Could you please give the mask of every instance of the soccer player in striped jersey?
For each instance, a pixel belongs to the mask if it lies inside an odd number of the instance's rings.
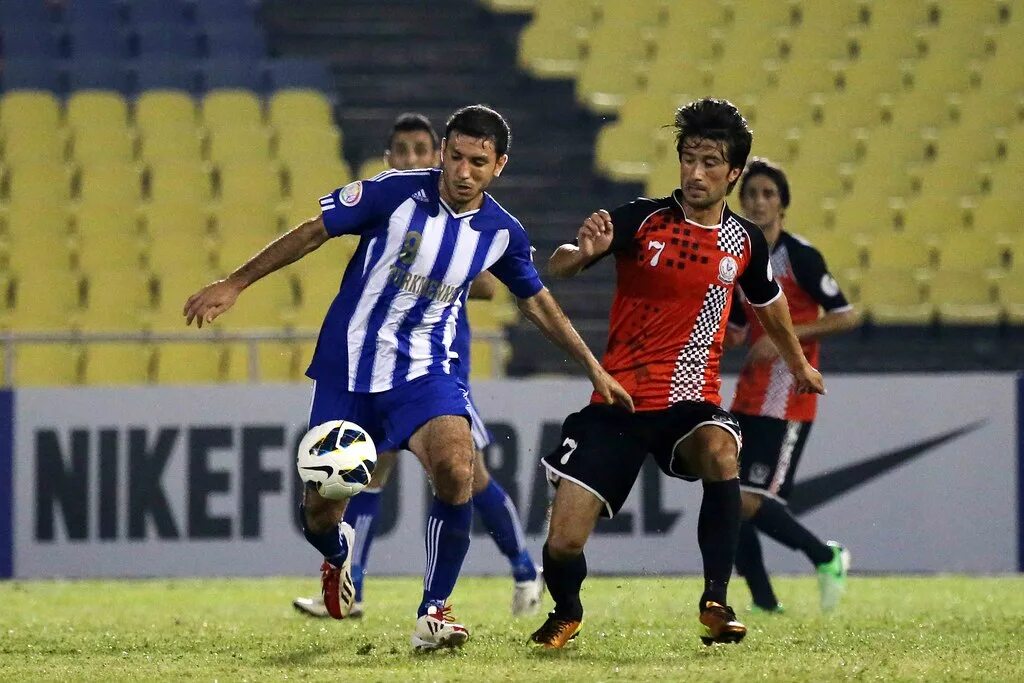
[[[470,394],[469,404],[475,450],[473,476],[472,503],[499,550],[509,560],[514,580],[512,611],[515,616],[534,614],[539,608],[543,589],[541,576],[525,545],[525,538],[515,505],[507,493],[489,473],[482,452],[492,441],[491,435],[475,407]],[[397,450],[378,453],[377,463],[367,488],[349,502],[343,518],[355,531],[352,566],[355,601],[347,617],[361,617],[364,611],[363,584],[381,505],[381,494],[397,461]],[[393,124],[384,158],[390,167],[397,170],[436,167],[439,163],[439,139],[429,120],[421,113],[404,113]],[[468,389],[470,370],[470,326],[465,306],[459,317],[452,350],[459,356],[458,375]],[[468,292],[469,299],[493,299],[497,281],[494,276],[484,271],[473,280]],[[302,613],[317,617],[330,617],[322,596],[295,598],[292,605]]]
[[[463,645],[470,631],[455,620],[448,602],[469,546],[474,451],[467,389],[460,381],[452,343],[470,282],[487,269],[515,295],[521,312],[585,368],[598,396],[632,410],[630,395],[601,366],[542,283],[532,261],[529,240],[521,224],[485,191],[507,164],[510,131],[503,117],[492,109],[475,104],[456,111],[447,122],[439,169],[385,172],[370,180],[353,182],[320,198],[321,212],[271,243],[228,277],[208,285],[188,299],[183,310],[187,322],[209,323],[229,309],[246,287],[340,235],[355,234],[361,239],[342,279],[340,290],[327,312],[307,375],[314,380],[310,425],[334,419],[351,419],[368,431],[380,450],[406,448],[418,456],[435,489],[425,533],[427,559],[423,591],[410,643],[419,651]],[[351,575],[352,528],[340,524],[346,502],[325,499],[309,486],[304,493],[301,518],[306,538],[324,557],[321,572],[322,592],[331,617],[344,618],[354,599]]]
[[[823,542],[795,518],[786,503],[817,409],[817,395],[799,393],[771,338],[767,335],[740,291],[732,308],[725,342],[727,347],[747,342],[750,346],[731,408],[744,434],[740,473],[743,516],[735,565],[750,587],[755,609],[773,612],[782,611],[765,569],[758,530],[787,547],[804,553],[817,570],[822,611],[834,610],[844,590],[850,552],[836,542]],[[745,215],[760,226],[770,249],[772,270],[785,292],[794,328],[805,355],[815,366],[819,360],[821,338],[857,327],[859,318],[829,271],[820,252],[808,242],[784,229],[784,217],[790,202],[790,189],[784,170],[767,160],[754,158],[740,180],[740,200]]]
[[[758,227],[731,211],[724,200],[745,167],[753,136],[740,112],[728,101],[706,98],[692,102],[676,112],[675,122],[681,186],[669,196],[656,199],[641,198],[612,210],[595,212],[578,228],[576,244],[563,244],[551,257],[548,270],[555,276],[570,277],[614,254],[617,290],[610,314],[608,346],[602,364],[633,396],[636,412],[604,404],[598,398],[563,422],[560,446],[541,460],[556,490],[543,557],[544,579],[556,605],[543,625],[530,637],[533,643],[552,650],[563,647],[578,634],[584,617],[580,591],[588,570],[583,550],[599,516],[612,517],[624,503],[649,453],[667,476],[703,482],[703,497],[696,531],[704,567],[704,590],[698,603],[699,634],[704,644],[740,642],[747,630],[726,602],[740,522],[739,452],[742,437],[736,419],[721,407],[719,366],[732,293],[737,284],[743,288],[770,337],[775,341],[798,390],[824,393],[823,379],[804,356],[793,330],[783,293],[773,277],[766,242]]]

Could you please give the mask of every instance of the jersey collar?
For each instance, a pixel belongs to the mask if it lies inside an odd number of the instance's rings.
[[[718,223],[711,225],[706,225],[699,223],[687,218],[681,197],[681,190],[677,188],[672,192],[672,198],[682,214],[685,222],[696,227],[708,230],[712,230],[720,228],[725,220],[729,212],[727,203],[723,203],[722,214]]]

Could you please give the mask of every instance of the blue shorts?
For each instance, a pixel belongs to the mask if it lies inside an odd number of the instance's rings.
[[[378,452],[407,448],[409,439],[420,427],[433,418],[448,415],[463,416],[472,421],[468,390],[457,378],[446,375],[425,375],[387,391],[374,393],[350,392],[346,387],[323,381],[315,381],[309,421],[310,427],[332,420],[342,419],[354,422],[366,430],[376,445]]]

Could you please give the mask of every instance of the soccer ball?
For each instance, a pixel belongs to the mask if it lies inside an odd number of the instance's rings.
[[[351,497],[363,490],[368,484],[376,464],[377,456],[375,446],[370,436],[359,426],[352,422],[341,420],[334,420],[316,426],[309,430],[300,442],[297,457],[298,472],[304,482],[315,485],[319,494],[325,498],[339,500]]]

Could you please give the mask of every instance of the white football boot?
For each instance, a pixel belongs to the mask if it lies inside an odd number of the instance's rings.
[[[326,618],[330,616],[328,613],[322,596],[316,596],[312,597],[299,597],[294,599],[292,603],[293,607],[299,612],[308,616],[319,618]]]
[[[461,647],[469,637],[469,632],[463,625],[456,623],[450,612],[452,606],[446,605],[440,607],[430,604],[427,613],[417,619],[410,641],[414,649],[421,652],[436,650],[443,647],[452,648]]]

